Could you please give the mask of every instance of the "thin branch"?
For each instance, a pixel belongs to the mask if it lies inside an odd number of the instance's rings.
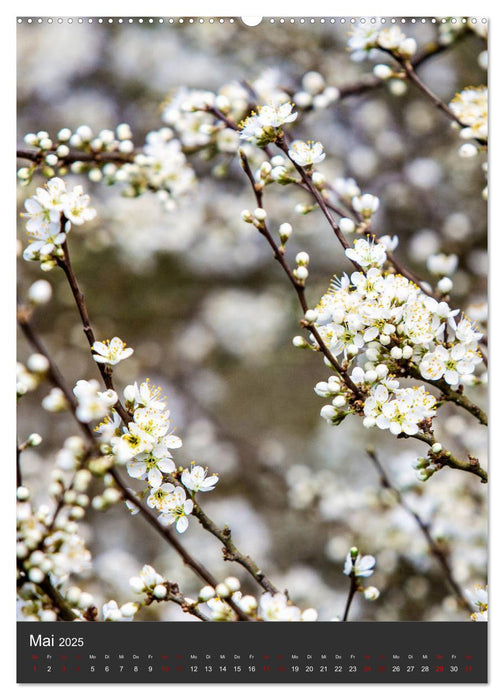
[[[354,596],[358,589],[358,586],[355,575],[352,571],[350,577],[350,587],[342,621],[347,622],[350,609]]]
[[[299,165],[295,160],[291,158],[288,147],[283,137],[277,137],[276,144],[285,154],[296,170],[301,177],[306,187],[316,201],[343,248],[346,249],[351,247],[338,226],[331,213],[324,198],[316,187],[304,168]],[[358,271],[362,271],[362,267],[357,262],[352,260],[351,262]]]
[[[479,477],[482,483],[488,483],[488,474],[481,466],[479,460],[475,457],[469,454],[467,463],[455,457],[449,450],[444,450],[440,453],[435,455],[433,461],[438,465],[438,469],[447,466],[453,469],[471,473]],[[412,437],[432,447],[437,441],[435,437],[430,433],[423,433],[419,432],[414,435],[410,436],[401,433],[398,438]]]
[[[192,615],[204,622],[210,622],[214,621],[207,617],[199,610],[197,602],[189,603],[180,592],[179,588],[177,583],[173,583],[169,581],[164,581],[161,585],[166,586],[166,594],[165,598],[156,598],[153,596],[149,596],[144,604],[146,607],[154,603],[160,603],[165,601],[177,604],[184,612]]]
[[[58,259],[58,265],[63,269],[68,281],[81,318],[84,333],[92,350],[94,343],[96,339],[91,324],[83,292],[81,291],[71,263],[67,242],[65,241],[62,246],[64,257]],[[112,370],[110,366],[99,363],[94,363],[97,364],[105,385],[107,389],[114,391],[114,387],[112,379]],[[124,407],[118,397],[118,399],[114,407],[117,412],[126,426],[131,419],[131,415]]]
[[[178,538],[173,535],[171,530],[163,526],[158,519],[150,509],[146,508],[144,503],[133,493],[127,488],[114,465],[109,471],[122,494],[124,500],[130,502],[141,511],[143,516],[149,523],[177,552],[185,564],[195,572],[202,581],[214,587],[218,582],[208,570],[200,563],[193,558],[181,544]]]
[[[351,83],[349,83],[338,86],[339,96],[338,102],[348,97],[357,96],[367,92],[384,86],[388,81],[370,74],[365,76],[361,80]],[[464,37],[468,35],[469,30],[465,27],[451,44],[442,44],[438,42],[431,42],[427,44],[415,54],[411,61],[412,66],[416,69],[431,59],[450,49]]]
[[[297,294],[303,313],[309,308],[306,299],[304,285],[299,282],[295,277],[282,252],[276,243],[265,221],[261,221],[257,227],[260,233],[265,237],[273,251],[275,259],[279,262],[294,288]],[[354,394],[356,398],[362,398],[362,393],[333,355],[322,339],[315,325],[304,321],[303,324],[311,332],[317,343],[320,350],[328,360],[347,386]],[[257,188],[246,154],[241,152],[241,160],[244,171],[250,182],[256,198],[257,206],[262,208],[262,191]]]
[[[16,489],[23,485],[21,466],[21,459],[22,447],[17,443],[16,450]]]
[[[115,467],[108,470],[122,494],[125,501],[129,501],[135,505],[149,523],[163,538],[169,544],[175,549],[186,565],[194,571],[202,581],[214,587],[219,582],[208,572],[204,566],[191,556],[169,529],[163,526],[149,508],[126,487]],[[92,449],[96,448],[96,437],[91,430],[88,424],[79,420],[76,415],[76,404],[68,389],[64,380],[54,363],[50,360],[49,356],[26,319],[22,327],[25,332],[28,328],[27,338],[34,348],[48,359],[53,369],[49,376],[51,382],[63,392],[66,396],[70,395],[72,399],[69,403],[72,414],[82,430]],[[241,620],[249,619],[237,605],[233,607],[234,603],[229,603]]]
[[[488,419],[484,410],[470,400],[465,394],[453,389],[443,380],[432,380],[424,378],[412,363],[408,363],[406,371],[408,376],[415,378],[433,386],[440,390],[441,394],[439,401],[446,402],[450,402],[454,403],[465,410],[472,415],[483,425],[488,426]]]
[[[78,162],[100,165],[110,163],[121,165],[134,162],[134,154],[124,154],[119,151],[103,152],[83,152],[73,151],[64,156],[57,156],[62,164],[69,165]],[[28,160],[40,166],[45,160],[47,156],[53,154],[58,155],[56,149],[51,149],[46,151],[26,149],[17,149],[16,156],[20,159]]]
[[[429,525],[420,516],[417,512],[412,509],[403,497],[401,492],[393,485],[378,457],[374,448],[368,447],[366,451],[379,474],[381,486],[391,491],[395,496],[399,505],[416,521],[428,545],[431,554],[435,557],[444,573],[447,581],[457,598],[459,605],[472,612],[471,608],[464,596],[462,591],[458,584],[455,580],[447,557],[443,550],[434,539],[431,533]]]
[[[212,533],[215,537],[221,541],[224,546],[223,550],[225,559],[229,561],[235,561],[248,571],[250,574],[265,591],[275,594],[279,591],[258,566],[251,557],[242,553],[235,545],[231,537],[231,530],[227,526],[221,530],[206,514],[193,497],[193,514],[199,521],[203,528]]]
[[[46,575],[42,581],[34,584],[37,587],[50,599],[57,613],[59,619],[65,621],[74,621],[80,617],[74,612],[60,593],[50,580],[49,576]],[[29,581],[26,570],[24,567],[24,562],[18,559],[18,566],[20,573],[20,578],[18,581],[18,589],[20,587]]]
[[[35,332],[31,324],[31,308],[22,306],[18,310],[17,316],[18,324],[28,342],[37,352],[45,357],[48,363],[47,376],[50,381],[53,385],[61,390],[75,419],[88,440],[94,441],[94,435],[88,423],[83,422],[77,417],[76,412],[77,405],[75,397],[67,385],[59,370],[51,358],[49,353],[40,339]]]

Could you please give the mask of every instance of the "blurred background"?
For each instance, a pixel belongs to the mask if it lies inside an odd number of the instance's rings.
[[[418,482],[411,464],[427,452],[419,442],[398,440],[381,430],[366,431],[356,416],[333,428],[318,416],[323,402],[312,389],[329,374],[317,354],[294,348],[291,341],[298,334],[300,313],[295,297],[257,230],[241,221],[240,212],[256,204],[235,156],[219,154],[211,160],[197,154],[189,158],[199,182],[174,211],[166,211],[154,193],[125,199],[119,187],[93,183],[84,176],[68,175],[69,184],[83,184],[99,214],[93,222],[71,232],[70,251],[98,339],[120,336],[136,353],[113,372],[117,388],[148,377],[166,393],[173,424],[184,445],[174,458],[183,467],[194,461],[221,476],[217,488],[198,500],[218,525],[230,524],[237,545],[256,560],[280,590],[287,589],[296,605],[316,607],[324,621],[343,613],[349,582],[342,572],[345,555],[353,544],[377,558],[376,574],[368,581],[382,592],[377,602],[355,601],[350,618],[366,620],[466,620],[469,613],[459,609],[415,521],[380,484],[379,477],[364,448],[373,443],[394,485],[402,490],[409,505],[425,519],[451,561],[454,576],[462,589],[486,581],[487,538],[486,489],[476,477],[445,469],[425,483]],[[370,74],[375,61],[353,62],[346,46],[350,24],[266,21],[254,28],[207,18],[204,23],[105,23],[21,24],[18,28],[18,141],[22,147],[24,133],[88,125],[96,132],[125,122],[131,125],[135,145],[143,145],[146,132],[163,127],[161,103],[180,86],[217,91],[223,83],[268,81],[295,95],[308,71],[318,71],[329,85],[341,88]],[[485,330],[487,266],[485,180],[481,157],[460,158],[458,130],[413,87],[392,84],[342,99],[325,108],[308,111],[291,126],[294,137],[322,141],[328,154],[320,169],[331,183],[342,177],[355,179],[362,191],[380,196],[381,206],[372,223],[379,235],[399,235],[398,258],[432,283],[424,262],[434,252],[455,253],[459,259],[451,305],[464,309]],[[132,599],[128,581],[147,562],[192,596],[200,584],[144,521],[118,506],[105,513],[89,511],[82,526],[95,566],[78,583],[100,601]],[[19,258],[18,286],[21,303],[32,281],[46,277],[53,286],[53,301],[36,312],[34,323],[71,387],[79,379],[98,378],[66,281],[58,270],[48,273]],[[292,187],[266,189],[265,205],[273,225],[289,221],[295,229],[286,253],[292,264],[299,249],[308,251],[311,259],[307,298],[314,307],[334,275],[350,268],[320,212],[301,215],[294,207],[309,200]],[[18,424],[19,439],[36,430],[45,438],[40,448],[23,454],[22,469],[38,503],[47,501],[47,483],[63,439],[77,432],[70,415],[46,413],[39,404],[51,387],[44,383],[20,402]],[[485,42],[477,26],[420,68],[422,80],[447,103],[465,86],[485,84]],[[440,409],[439,438],[459,455],[476,454],[486,468],[486,433],[473,417],[446,406]],[[193,520],[183,538],[184,545],[219,577],[238,575],[244,592],[259,593],[240,567],[223,562],[219,544]],[[418,22],[401,28],[421,46],[450,38],[450,27]],[[165,604],[142,611],[143,619],[179,619],[179,609]],[[19,206],[44,181],[35,179],[28,188],[19,188]],[[25,363],[31,351],[20,337],[19,360]],[[486,391],[475,388],[470,395],[484,406]],[[24,249],[27,237],[21,219],[18,234]]]

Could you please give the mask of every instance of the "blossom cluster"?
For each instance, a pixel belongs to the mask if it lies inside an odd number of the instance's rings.
[[[401,29],[397,26],[385,28],[380,28],[374,25],[368,26],[356,26],[351,33],[348,42],[348,47],[352,54],[353,60],[361,60],[367,57],[367,56],[372,49],[380,49],[385,50],[404,58],[409,58],[415,53],[417,48],[416,42],[412,37],[407,37]]]
[[[52,520],[51,510],[43,504],[36,509],[27,500],[21,499],[18,493],[17,523],[18,527],[18,536],[17,555],[19,559],[25,560],[29,578],[32,582],[39,583],[49,574],[53,575],[57,580],[63,580],[73,573],[80,573],[90,567],[91,556],[78,532],[76,521],[83,515],[82,509],[60,513],[55,530],[49,531]]]
[[[297,112],[293,112],[293,103],[285,102],[277,105],[271,104],[257,107],[257,112],[252,111],[250,115],[240,123],[239,127],[241,139],[251,142],[261,147],[265,146],[276,139],[281,133],[281,128],[284,124],[293,122],[297,117]]]
[[[486,141],[488,134],[488,90],[486,86],[482,85],[476,87],[467,87],[455,96],[449,104],[449,108],[464,125],[460,132],[460,136],[465,139],[478,139]]]
[[[471,616],[472,621],[481,621],[485,622],[488,621],[488,591],[486,586],[478,585],[472,590],[466,590],[465,593],[470,603],[476,610]]]
[[[54,143],[46,132],[25,135],[25,142],[46,154],[42,171],[49,178],[57,172],[62,175],[67,173],[69,169],[75,174],[86,173],[92,182],[103,181],[109,185],[119,183],[123,185],[122,195],[134,197],[148,191],[155,191],[168,209],[173,209],[181,198],[193,189],[195,181],[194,171],[187,161],[182,145],[170,127],[147,132],[145,143],[140,149],[133,144],[131,128],[128,124],[119,124],[115,131],[103,129],[96,136],[88,125],[81,125],[74,132],[66,128],[60,130]],[[22,184],[29,184],[36,166],[19,168],[17,177]],[[37,205],[31,203],[29,213],[33,218],[37,213]],[[86,156],[79,160],[80,152]]]
[[[177,134],[183,146],[189,149],[208,149],[209,153],[235,154],[243,141],[262,147],[275,140],[281,133],[281,127],[296,120],[298,112],[294,110],[294,102],[298,110],[326,108],[339,98],[338,88],[327,85],[322,75],[315,71],[309,71],[302,77],[300,89],[291,94],[281,87],[281,76],[278,70],[263,71],[256,79],[251,81],[249,90],[238,82],[226,83],[215,92],[181,87],[167,98],[164,104],[162,118]],[[216,113],[239,125],[237,129],[223,122]]]
[[[75,396],[77,401],[76,415],[79,420],[86,423],[104,418],[109,412],[111,408],[117,402],[118,398],[116,392],[110,389],[104,391],[100,391],[100,385],[96,379],[88,380],[78,380],[73,390]]]
[[[147,133],[145,145],[133,156],[132,162],[128,162],[120,166],[110,163],[104,166],[103,171],[107,184],[118,182],[124,185],[123,195],[128,196],[137,196],[147,191],[155,191],[168,210],[173,209],[181,198],[193,189],[195,182],[194,171],[187,161],[180,141],[174,137],[174,132],[167,127]]]
[[[149,491],[146,501],[148,506],[159,513],[159,520],[165,525],[175,524],[177,531],[183,533],[188,527],[188,515],[193,511],[193,502],[187,493],[205,492],[213,489],[218,480],[216,475],[207,476],[207,469],[195,464],[181,471],[180,479],[182,486],[173,482],[178,471],[170,450],[181,448],[182,440],[170,430],[170,413],[162,396],[160,387],[152,385],[148,379],[139,385],[135,383],[124,388],[125,407],[133,419],[126,426],[122,425],[118,414],[114,411],[106,416],[107,411],[101,415],[106,419],[96,428],[105,449],[110,449],[118,462],[126,465],[127,472],[131,477],[147,483]],[[166,479],[169,474],[173,480]]]
[[[357,263],[361,269],[333,281],[329,289],[316,307],[316,327],[322,340],[336,358],[342,357],[348,364],[350,378],[364,395],[363,410],[365,428],[375,426],[395,434],[415,435],[424,421],[436,415],[436,398],[421,386],[401,386],[399,380],[403,377],[422,379],[429,383],[441,381],[456,389],[460,384],[473,384],[476,380],[475,371],[482,358],[477,344],[482,336],[467,318],[459,315],[459,310],[451,308],[446,301],[439,301],[423,292],[418,286],[400,274],[390,272],[383,267],[386,260],[386,247],[379,241],[358,239],[352,248],[346,250],[347,257]],[[329,422],[338,422],[349,412],[347,388],[338,377],[333,377],[316,385],[315,392],[324,397],[333,397],[332,404],[323,407],[321,414]],[[363,366],[357,363],[361,357]]]
[[[229,599],[246,614],[259,621],[270,622],[294,622],[313,621],[317,620],[318,614],[316,610],[312,608],[302,610],[291,602],[284,593],[279,593],[264,592],[259,599],[251,595],[245,595],[239,590],[240,584],[238,580],[233,577],[228,577],[223,584],[218,584],[215,590],[210,587],[205,587],[200,593],[200,600],[205,601],[210,613],[211,619],[215,621],[231,621],[236,619],[236,615],[227,601]]]
[[[69,190],[65,182],[61,178],[53,177],[44,186],[37,188],[34,196],[25,200],[25,212],[21,215],[27,219],[26,230],[34,239],[22,253],[25,260],[40,260],[42,269],[49,270],[56,264],[54,258],[62,256],[62,245],[65,241],[72,224],[78,226],[82,225],[96,216],[96,211],[90,205],[90,196],[84,193],[82,186],[78,185]]]
[[[207,615],[214,621],[236,621],[236,613],[228,602],[230,601],[245,614],[258,621],[315,621],[318,616],[316,609],[310,608],[303,611],[291,602],[285,594],[279,593],[264,592],[259,599],[249,594],[242,594],[240,580],[233,576],[228,576],[214,587],[209,585],[204,586],[200,591],[196,600],[185,598],[185,604],[190,607],[198,607],[201,613]],[[145,602],[167,600],[170,583],[150,565],[144,565],[138,575],[131,578],[129,582],[134,593],[143,597]]]
[[[58,468],[52,472],[49,493],[60,502],[59,506],[50,506],[44,503],[35,507],[31,500],[30,489],[23,485],[17,488],[17,539],[16,552],[18,563],[18,575],[23,582],[20,597],[22,601],[21,610],[26,619],[52,621],[58,618],[51,599],[41,596],[38,586],[46,581],[57,587],[67,584],[72,576],[88,572],[91,567],[91,555],[79,530],[78,522],[84,518],[89,502],[89,498],[86,492],[90,482],[91,475],[87,469],[81,468],[81,460],[75,460],[72,469],[71,488],[66,487],[63,472]],[[77,616],[91,605],[92,601],[89,595],[80,593],[69,602]]]

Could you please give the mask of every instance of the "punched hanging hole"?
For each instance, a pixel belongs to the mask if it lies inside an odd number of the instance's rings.
[[[260,24],[263,18],[261,17],[248,16],[246,17],[241,17],[242,22],[247,26],[252,27],[256,26]]]

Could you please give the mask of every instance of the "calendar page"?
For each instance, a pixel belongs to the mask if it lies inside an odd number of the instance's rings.
[[[17,383],[17,682],[22,684],[93,683],[239,683],[248,684],[339,683],[478,684],[487,683],[488,555],[487,354],[487,17],[308,16],[296,17],[21,16],[17,18],[18,346]]]

